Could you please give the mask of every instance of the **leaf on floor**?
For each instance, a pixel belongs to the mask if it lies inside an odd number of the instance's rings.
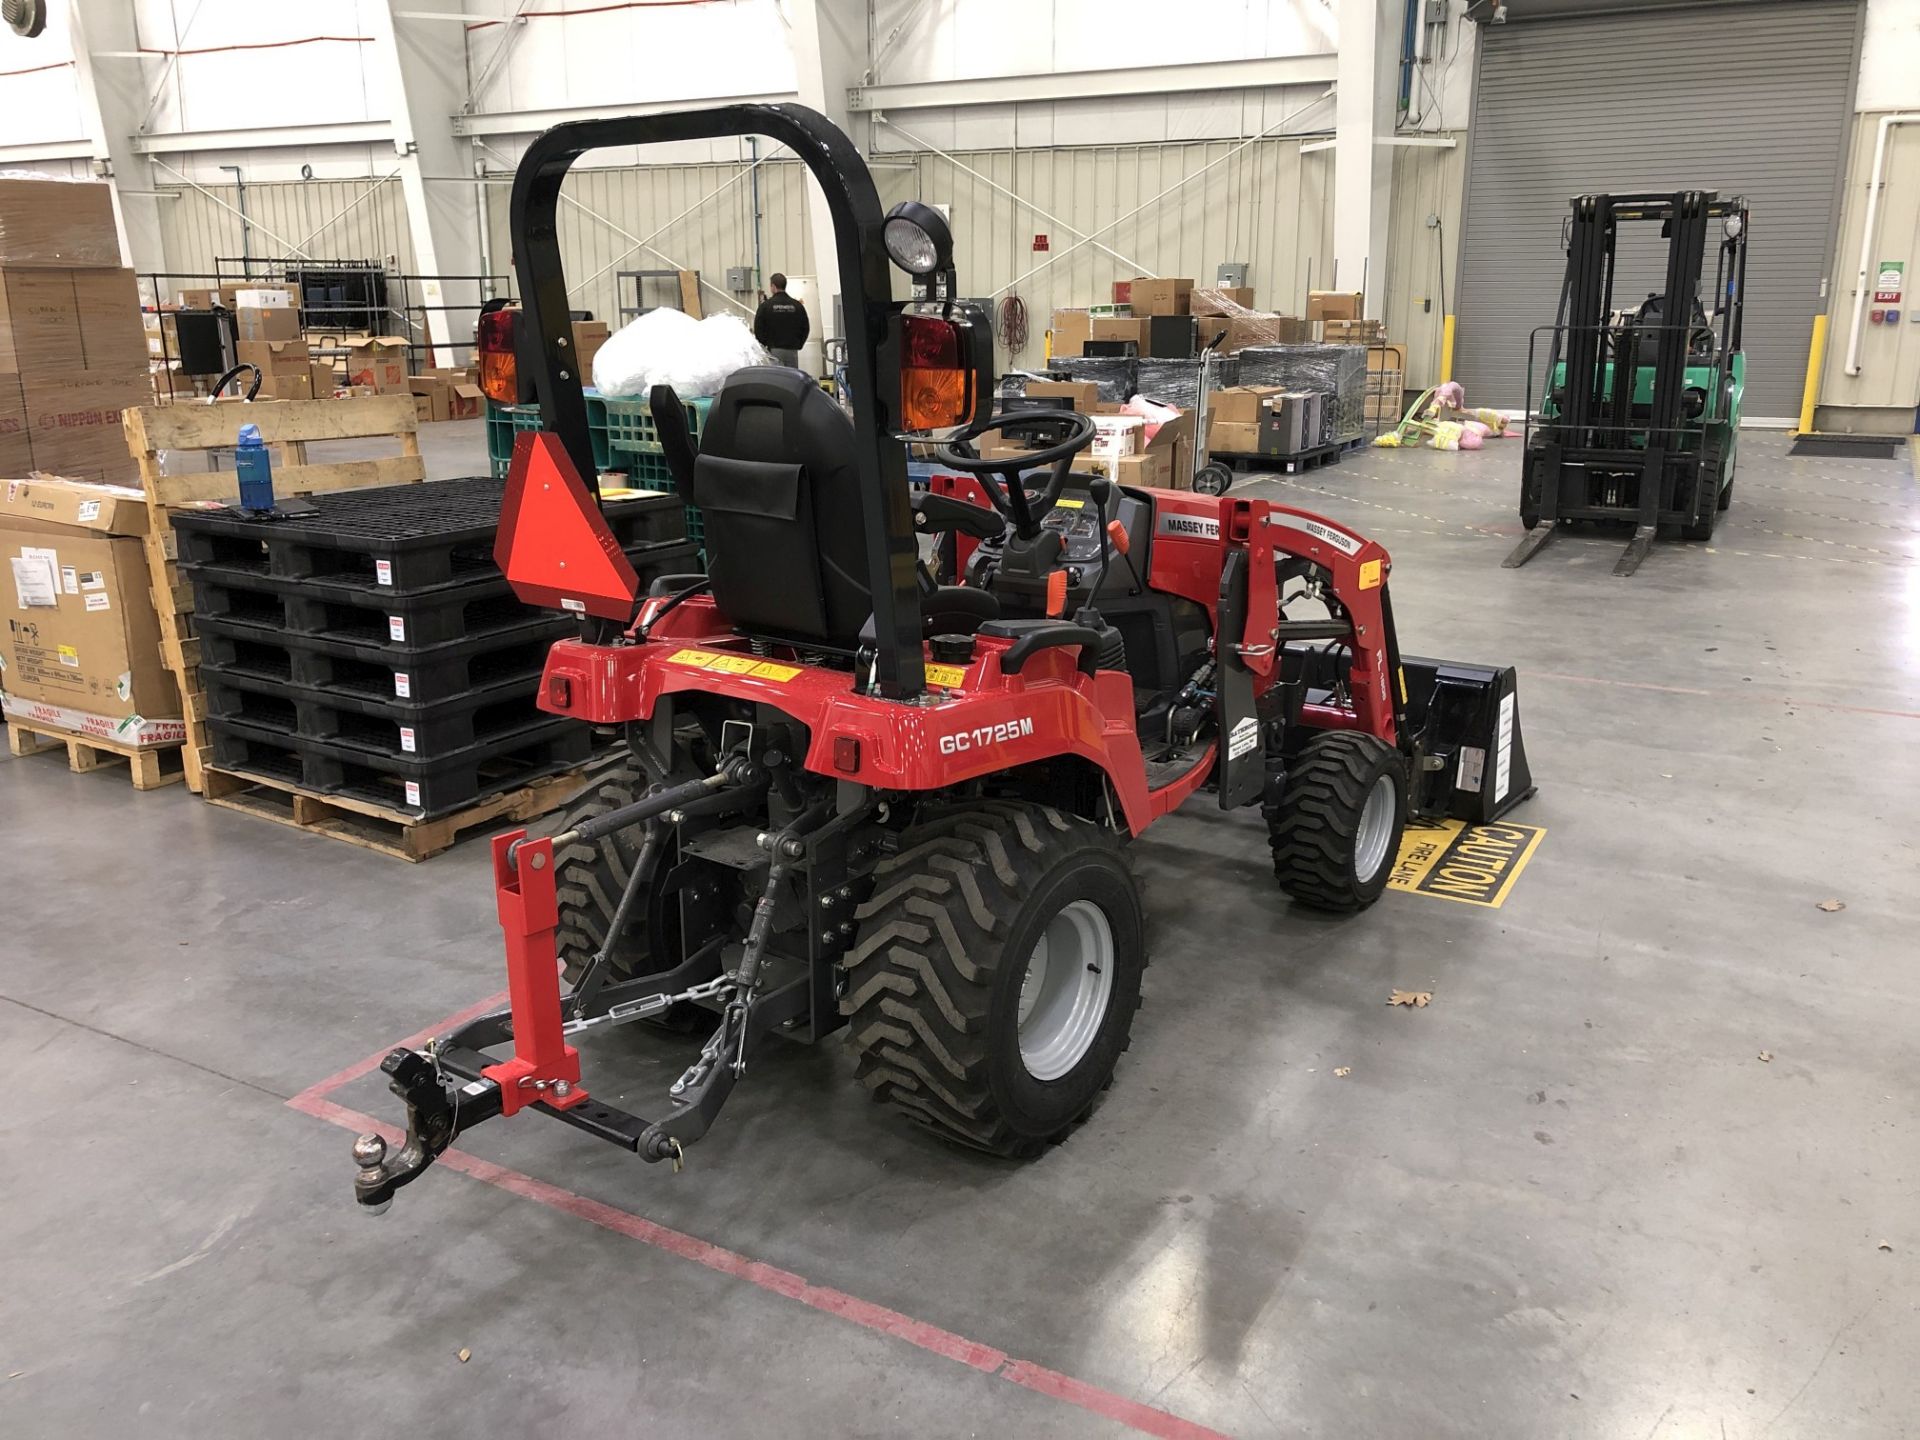
[[[1333,1073],[1338,1078],[1344,1078],[1351,1074],[1351,1067],[1337,1067]]]
[[[1757,1058],[1764,1063],[1771,1063],[1773,1056],[1771,1052],[1767,1050],[1761,1050],[1758,1054]]]
[[[1831,913],[1842,911],[1846,908],[1845,902],[1838,899],[1827,899],[1816,903],[1816,908],[1824,912]]]
[[[1425,1008],[1431,1003],[1432,993],[1423,991],[1405,991],[1396,989],[1391,992],[1388,1004],[1392,1006],[1402,1006],[1412,1008]]]
[[[1891,1252],[1893,1248],[1889,1242],[1883,1241],[1878,1244],[1877,1249],[1881,1251]]]

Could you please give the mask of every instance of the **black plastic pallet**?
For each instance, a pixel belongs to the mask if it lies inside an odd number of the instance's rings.
[[[313,513],[263,521],[232,508],[174,512],[182,565],[279,579],[323,582],[390,595],[415,593],[466,579],[499,575],[493,552],[505,480],[475,478],[337,492],[312,498]],[[685,508],[675,496],[637,495],[605,502],[601,511],[622,549],[685,541]]]
[[[219,770],[295,785],[318,794],[352,797],[425,819],[449,813],[478,799],[584,763],[591,756],[591,728],[567,719],[548,719],[523,731],[472,746],[463,752],[426,762],[411,756],[381,756],[331,742],[286,735],[249,722],[209,717],[207,724],[213,740],[213,766]]]
[[[261,574],[208,564],[182,565],[195,587],[195,614],[365,644],[385,642],[397,651],[509,631],[538,612],[520,602],[500,573],[406,592],[380,590],[363,584],[314,578],[298,579]],[[690,543],[643,546],[626,552],[644,590],[658,576],[698,571],[698,553]]]
[[[1358,448],[1358,442],[1341,442],[1287,454],[1252,454],[1212,452],[1211,459],[1227,464],[1233,470],[1289,474],[1295,474],[1340,462],[1349,449]]]
[[[537,679],[517,679],[476,690],[463,697],[430,703],[356,696],[239,674],[230,675],[202,666],[200,672],[209,717],[243,722],[291,736],[326,741],[387,756],[414,755],[425,762],[521,731],[549,717],[536,706]]]
[[[238,622],[226,617],[195,615],[195,628],[200,638],[203,671],[271,680],[374,699],[392,698],[429,703],[463,697],[475,690],[516,678],[535,685],[554,641],[578,632],[573,617],[533,611],[535,618],[508,630],[402,651],[389,646],[290,633],[279,627]]]

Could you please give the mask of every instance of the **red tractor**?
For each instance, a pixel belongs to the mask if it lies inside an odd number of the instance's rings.
[[[1155,821],[1202,793],[1223,809],[1260,806],[1279,887],[1304,905],[1353,912],[1381,896],[1408,817],[1491,820],[1531,793],[1511,670],[1417,660],[1398,652],[1384,549],[1338,524],[1262,499],[1123,487],[1071,468],[1094,426],[1073,412],[991,416],[991,333],[983,316],[957,303],[946,226],[936,210],[910,202],[883,215],[867,168],[847,138],[820,115],[793,105],[753,105],[555,127],[526,151],[511,198],[523,302],[518,369],[531,370],[545,428],[518,441],[496,551],[522,599],[581,613],[584,633],[552,649],[538,701],[547,711],[626,731],[625,758],[545,839],[516,830],[492,843],[511,1006],[382,1064],[410,1119],[404,1149],[359,1137],[357,1199],[380,1210],[464,1129],[529,1106],[657,1162],[703,1136],[770,1032],[804,1043],[845,1028],[872,1096],[950,1140],[1000,1156],[1035,1156],[1086,1116],[1127,1045],[1146,963],[1146,921],[1126,845]],[[650,404],[679,494],[704,517],[708,572],[660,581],[644,598],[601,516],[554,217],[562,178],[581,153],[599,147],[740,134],[770,135],[810,166],[834,217],[848,338],[849,413],[800,372],[771,366],[737,371],[715,398],[696,451],[677,396],[657,388]],[[613,1109],[588,1093],[573,1037],[641,1018],[706,1027],[707,1041],[652,1120]],[[1052,433],[1045,449],[982,460],[970,442],[1011,423]],[[944,474],[920,494],[909,487],[906,444],[935,431]],[[888,258],[915,277],[916,300],[892,301]],[[490,372],[513,383],[511,350]]]

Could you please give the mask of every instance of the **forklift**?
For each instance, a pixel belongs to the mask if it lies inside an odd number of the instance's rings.
[[[1631,577],[1663,532],[1690,541],[1707,541],[1731,499],[1744,379],[1742,327],[1749,214],[1745,199],[1686,189],[1672,193],[1596,194],[1573,197],[1565,237],[1567,265],[1555,324],[1534,331],[1527,360],[1529,401],[1520,513],[1528,532],[1502,564],[1517,569],[1547,544],[1563,521],[1605,521],[1633,523],[1634,533],[1613,572]],[[1631,310],[1614,310],[1619,227],[1627,222],[1657,222],[1668,245],[1665,286]],[[1699,298],[1706,244],[1717,223],[1719,238],[1710,312]],[[1534,354],[1542,334],[1550,336],[1541,389],[1534,389]]]

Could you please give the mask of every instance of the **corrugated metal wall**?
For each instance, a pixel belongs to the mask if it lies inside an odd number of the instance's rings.
[[[290,258],[296,245],[313,259],[394,261],[392,268],[409,274],[415,269],[412,242],[401,185],[396,177],[368,195],[369,180],[324,180],[246,184],[243,203],[240,189],[230,184],[203,187],[219,200],[188,186],[174,185],[157,187],[180,198],[163,200],[159,207],[167,269],[180,274],[211,274],[217,259],[242,256],[242,221],[234,211],[243,205],[252,226],[247,248],[255,258]]]
[[[1145,270],[1212,283],[1222,261],[1246,261],[1260,306],[1302,314],[1307,290],[1331,286],[1333,151],[1301,154],[1298,139],[1274,139],[1233,152],[1234,142],[956,152],[952,161],[930,153],[883,156],[873,170],[883,205],[914,197],[950,206],[963,291],[985,297],[1011,285],[1029,309],[1029,342],[1022,351],[998,356],[1001,366],[1039,363],[1050,312],[1110,299],[1110,284]],[[563,203],[560,222],[566,270],[575,306],[616,318],[615,271],[665,267],[664,259],[635,249],[633,237],[646,237],[718,189],[720,193],[651,242],[680,264],[700,270],[707,285],[722,288],[727,267],[754,264],[751,185],[744,165],[715,164],[574,171],[565,192],[605,220]],[[1437,375],[1442,311],[1440,242],[1453,260],[1465,159],[1461,149],[1403,148],[1395,156],[1396,202],[1386,301],[1390,334],[1409,343],[1409,386],[1419,387]],[[790,160],[760,166],[762,272],[814,273],[804,170]],[[1065,254],[1075,238],[1031,208],[1037,205],[1083,232],[1097,229],[1188,177],[1191,182],[1097,238],[1128,259],[1124,262],[1087,244]],[[496,267],[505,269],[510,249],[506,186],[491,190],[490,221]],[[1015,200],[961,168],[965,166],[1021,196]],[[711,287],[703,294],[708,314],[724,307]],[[1049,251],[1032,251],[1036,234],[1048,235]]]
[[[744,163],[614,169],[577,169],[568,176],[562,193],[577,203],[560,207],[560,230],[566,275],[575,307],[587,309],[617,326],[619,305],[633,303],[631,288],[623,301],[617,294],[617,271],[670,268],[660,252],[635,247],[635,240],[646,239],[679,267],[699,270],[703,283],[703,304],[707,314],[725,313],[725,270],[755,264],[753,221],[754,183]],[[812,273],[812,253],[802,165],[790,161],[767,161],[758,167],[763,276],[773,272]],[[510,254],[508,188],[496,185],[490,195],[491,246],[496,269],[507,270]],[[756,297],[749,294],[738,297],[748,314]],[[696,205],[694,210],[656,236],[656,232]],[[648,303],[659,303],[659,291],[648,290]]]

